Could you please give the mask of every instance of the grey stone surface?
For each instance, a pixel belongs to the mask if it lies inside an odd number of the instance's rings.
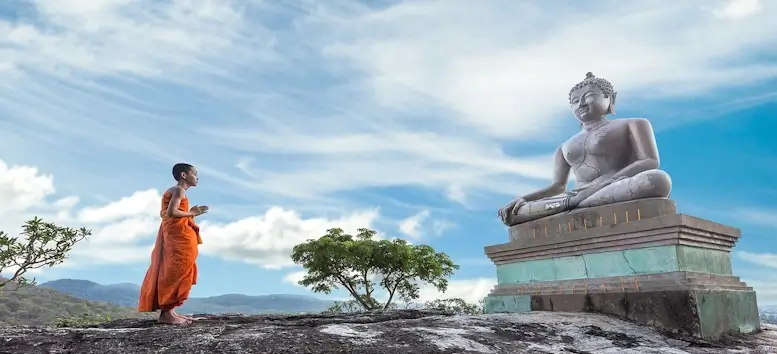
[[[672,183],[667,173],[659,169],[660,159],[654,132],[649,120],[641,118],[631,118],[608,120],[607,115],[614,113],[617,95],[612,84],[605,79],[596,77],[591,73],[587,73],[586,78],[571,89],[569,97],[572,110],[582,129],[557,148],[554,159],[554,171],[551,185],[517,198],[499,210],[498,215],[506,225],[511,226],[578,208],[598,206],[639,199],[670,196]],[[576,182],[575,190],[566,191],[570,173],[574,174]]]
[[[275,316],[207,316],[191,325],[183,327],[155,325],[153,321],[121,320],[92,328],[76,329],[41,327],[22,327],[0,328],[0,354],[40,354],[45,353],[116,354],[163,353],[167,354],[274,353],[360,353],[365,354],[420,353],[485,353],[502,354],[525,353],[573,353],[582,354],[605,353],[774,353],[777,349],[777,332],[771,327],[758,334],[726,338],[722,342],[712,343],[676,334],[667,336],[649,328],[602,315],[582,313],[536,312],[520,315],[451,316],[421,311],[395,311],[382,314]]]
[[[576,209],[509,227],[509,241],[514,242],[522,242],[542,236],[562,236],[576,231],[593,229],[661,216],[676,214],[676,202],[667,198],[649,198],[595,207]]]
[[[521,241],[489,246],[485,246],[485,254],[496,264],[512,263],[518,261],[552,258],[666,245],[684,245],[726,251],[731,251],[741,234],[740,230],[704,219],[682,214],[673,214],[619,223],[607,226],[573,231],[568,234],[530,237],[522,236]]]
[[[600,293],[662,291],[720,289],[746,291],[754,290],[741,281],[739,277],[718,275],[706,273],[690,272],[676,272],[648,274],[617,277],[610,277],[557,281],[537,282],[525,284],[503,284],[495,286],[490,295],[554,295]]]
[[[619,292],[588,294],[533,295],[531,307],[533,311],[588,312],[601,313],[655,327],[661,330],[716,341],[728,334],[740,334],[757,333],[761,328],[757,310],[755,293],[751,291],[731,291],[723,289],[693,289],[689,290],[664,290],[640,292]],[[715,302],[713,306],[705,306],[705,302]]]

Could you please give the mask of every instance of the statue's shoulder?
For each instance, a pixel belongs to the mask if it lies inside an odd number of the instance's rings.
[[[617,124],[622,125],[642,127],[646,126],[647,127],[652,127],[652,125],[650,121],[646,118],[619,118],[617,119],[612,119],[611,122],[615,122]]]

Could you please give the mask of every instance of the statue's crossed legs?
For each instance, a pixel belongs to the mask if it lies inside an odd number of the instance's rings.
[[[671,179],[665,171],[655,169],[642,172],[632,177],[619,180],[591,194],[587,193],[585,189],[573,192],[568,192],[563,195],[527,202],[518,208],[517,213],[508,211],[505,223],[510,226],[549,216],[573,209],[593,207],[646,198],[664,198],[669,196],[671,191]]]

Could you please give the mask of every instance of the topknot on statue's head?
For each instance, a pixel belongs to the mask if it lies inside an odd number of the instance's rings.
[[[607,97],[611,97],[615,93],[613,85],[607,80],[603,78],[596,77],[592,72],[587,72],[584,80],[578,83],[570,90],[569,95],[570,102],[573,93],[577,90],[585,86],[590,84],[595,85],[600,88],[603,94]]]

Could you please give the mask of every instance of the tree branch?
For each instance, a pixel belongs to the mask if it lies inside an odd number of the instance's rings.
[[[339,280],[340,282],[349,292],[364,309],[371,309],[371,307],[366,304],[362,298],[356,291],[350,283],[343,277],[341,273],[335,275],[335,278]]]
[[[384,306],[384,310],[388,309],[390,306],[393,300],[393,298],[398,287],[401,281],[405,280],[407,278],[403,276],[402,276],[398,278],[397,279],[392,289],[389,290],[389,297],[385,305]]]

